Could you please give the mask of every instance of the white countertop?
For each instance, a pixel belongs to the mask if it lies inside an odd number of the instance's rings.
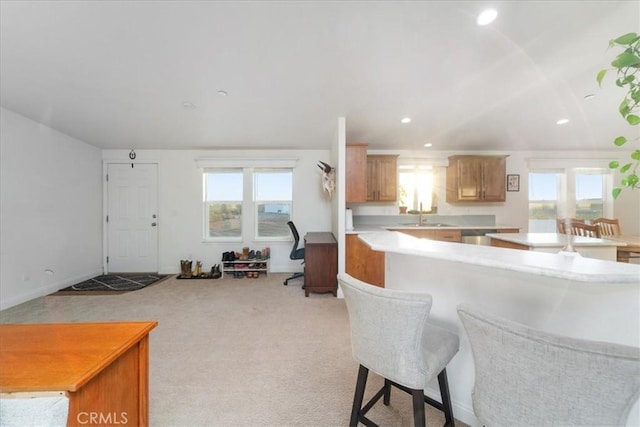
[[[562,248],[567,245],[567,235],[556,233],[487,233],[486,236],[496,239],[517,244],[533,247],[541,247]],[[626,243],[622,242],[605,239],[576,236],[572,236],[572,246],[626,246]]]
[[[420,226],[405,224],[398,224],[394,225],[386,224],[368,224],[364,225],[360,225],[354,226],[354,229],[350,230],[345,230],[345,234],[355,234],[377,232],[384,230],[414,230],[418,229],[435,230],[486,230],[509,229],[518,229],[521,227],[502,225],[489,225],[467,226],[458,226],[454,225],[448,226]]]
[[[635,283],[640,284],[640,266],[636,265],[581,257],[577,255],[543,253],[538,252],[478,245],[469,245],[415,238],[400,232],[386,231],[371,232],[359,234],[359,238],[375,251],[389,252],[419,256],[465,263],[550,277],[554,277],[582,282],[605,283]]]

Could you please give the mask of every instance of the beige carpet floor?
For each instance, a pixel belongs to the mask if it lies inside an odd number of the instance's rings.
[[[344,301],[329,294],[313,294],[305,299],[299,279],[283,287],[282,282],[287,274],[273,274],[257,279],[178,280],[173,277],[151,287],[118,295],[45,296],[0,312],[0,323],[156,320],[160,323],[150,334],[150,425],[157,426],[344,426],[348,424],[358,367],[351,355],[348,317]],[[368,415],[382,426],[413,426],[410,395],[393,390],[390,406],[386,407],[380,402]],[[427,425],[442,426],[445,420],[440,412],[427,406]],[[383,382],[370,374],[368,396],[372,395]]]

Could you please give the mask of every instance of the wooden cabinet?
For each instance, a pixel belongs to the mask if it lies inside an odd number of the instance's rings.
[[[357,279],[361,280],[367,283],[381,287],[385,287],[385,277],[384,273],[385,259],[385,253],[371,250],[368,246],[359,239],[357,234],[346,234],[346,254],[345,267],[346,273]]]
[[[397,155],[369,155],[367,158],[366,172],[367,182],[367,189],[366,200],[371,201],[395,202],[397,199]]]
[[[330,292],[337,297],[337,279],[338,269],[337,265],[338,259],[337,241],[331,232],[310,232],[305,235],[305,267],[304,274],[305,296],[308,297],[309,293],[316,292],[320,293],[325,292]]]
[[[348,144],[346,147],[346,203],[361,203],[367,201],[367,144]]]
[[[92,424],[93,414],[108,417],[108,421],[101,421],[100,425],[124,424],[134,426],[149,426],[148,407],[148,376],[149,332],[158,325],[155,321],[135,322],[61,323],[0,325],[0,360],[2,368],[0,378],[0,399],[21,393],[32,397],[58,395],[65,395],[70,399],[67,426],[80,426]]]
[[[528,246],[516,243],[504,241],[502,240],[491,238],[490,242],[491,246],[498,247],[514,249],[527,250],[531,250]]]
[[[462,234],[460,229],[397,229],[397,231],[419,238],[425,238],[433,240],[461,243],[462,241]]]
[[[506,156],[463,156],[450,156],[446,177],[446,201],[450,203],[471,202],[504,202],[506,198],[505,186],[506,172]]]
[[[495,231],[498,233],[519,233],[521,229],[517,228],[500,228]]]

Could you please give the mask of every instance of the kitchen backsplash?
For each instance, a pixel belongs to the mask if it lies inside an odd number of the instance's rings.
[[[432,224],[435,223],[442,223],[457,226],[491,226],[496,225],[495,215],[451,215],[423,214],[423,222]],[[415,214],[375,215],[355,215],[354,213],[353,218],[354,227],[366,225],[391,225],[414,224],[419,223],[419,215]]]

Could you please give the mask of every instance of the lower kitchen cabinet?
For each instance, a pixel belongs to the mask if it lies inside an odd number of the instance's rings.
[[[347,234],[345,239],[346,243],[346,256],[345,265],[346,273],[357,279],[361,280],[367,283],[381,287],[385,287],[385,253],[371,250],[368,246],[359,239],[357,234]]]
[[[460,229],[445,229],[447,230],[439,229],[398,229],[393,231],[397,231],[419,238],[425,238],[433,240],[461,243],[462,241],[462,234]]]

